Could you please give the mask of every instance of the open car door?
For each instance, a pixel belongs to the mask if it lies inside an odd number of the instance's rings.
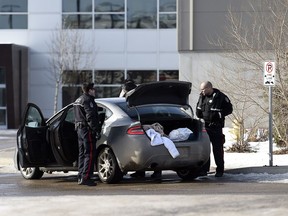
[[[23,121],[17,133],[17,146],[19,157],[19,162],[23,168],[28,167],[35,167],[44,166],[47,162],[48,157],[49,153],[49,147],[46,138],[47,127],[42,113],[39,108],[39,107],[32,103],[28,103],[25,109],[25,113],[23,119]]]

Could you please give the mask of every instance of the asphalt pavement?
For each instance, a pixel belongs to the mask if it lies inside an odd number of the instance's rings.
[[[16,144],[16,136],[17,130],[0,130],[0,172],[4,170],[11,169],[13,169],[10,171],[14,172],[15,171],[13,163],[14,152]],[[237,168],[238,167],[226,169],[225,173],[235,174],[239,174],[260,173],[277,174],[281,174],[288,173],[288,166],[270,166],[264,165],[266,166],[253,166]],[[251,154],[251,157],[253,157],[253,154]],[[287,157],[287,161],[288,163],[288,159]],[[213,167],[212,170],[213,172]]]

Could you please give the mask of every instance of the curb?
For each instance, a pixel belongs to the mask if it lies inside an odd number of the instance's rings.
[[[288,166],[263,166],[261,167],[249,167],[239,168],[235,169],[225,170],[225,173],[234,174],[240,174],[259,173],[277,174],[283,174],[288,173]]]

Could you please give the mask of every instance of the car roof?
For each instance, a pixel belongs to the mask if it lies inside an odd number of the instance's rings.
[[[134,106],[138,106],[150,104],[166,104],[185,105],[189,104],[188,99],[191,92],[192,83],[183,81],[161,81],[157,82],[145,83],[136,87],[135,89],[128,92],[126,97],[128,105],[130,107]]]

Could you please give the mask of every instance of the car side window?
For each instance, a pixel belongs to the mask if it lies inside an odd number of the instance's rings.
[[[31,107],[28,109],[28,113],[27,118],[25,124],[26,126],[31,127],[37,127],[41,126],[42,119],[40,114],[36,108],[32,107]]]
[[[69,109],[66,115],[65,120],[67,122],[73,123],[74,124],[75,117],[74,116],[74,111],[73,107]]]
[[[104,120],[108,119],[112,114],[112,112],[106,107],[102,105],[98,104],[98,114],[101,122],[101,118]]]

